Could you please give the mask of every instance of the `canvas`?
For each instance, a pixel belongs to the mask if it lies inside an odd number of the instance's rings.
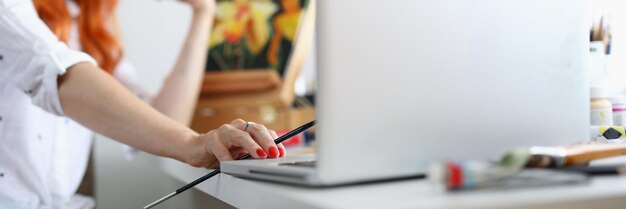
[[[240,70],[269,69],[275,70],[278,75],[284,75],[285,69],[301,19],[301,14],[306,8],[309,0],[218,0],[216,16],[209,42],[206,71],[227,71]]]

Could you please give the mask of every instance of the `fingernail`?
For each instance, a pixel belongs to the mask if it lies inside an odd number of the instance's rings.
[[[280,157],[281,157],[285,156],[286,152],[284,148],[280,147],[279,146]]]
[[[256,150],[257,156],[258,154],[260,158],[266,158],[267,156],[267,154],[263,149],[259,148]]]
[[[276,147],[270,147],[268,151],[269,152],[269,156],[272,158],[275,158],[279,156],[279,153]]]

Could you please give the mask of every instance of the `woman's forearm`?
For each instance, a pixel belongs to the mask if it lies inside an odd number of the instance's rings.
[[[80,63],[71,67],[58,79],[59,97],[65,115],[94,131],[141,150],[157,155],[173,158],[197,167],[207,167],[214,168],[219,166],[220,161],[231,160],[245,153],[249,153],[255,158],[278,157],[276,146],[280,148],[280,156],[284,156],[284,146],[275,144],[272,137],[277,137],[275,132],[265,128],[262,124],[252,124],[248,129],[242,129],[247,123],[240,118],[207,133],[199,134],[159,112],[130,92],[116,80],[104,71],[89,63]]]
[[[192,118],[199,93],[204,71],[204,67],[206,62],[208,41],[212,23],[213,11],[207,11],[195,12],[186,38],[174,68],[167,77],[161,89],[152,102],[153,107],[162,113],[183,124],[189,124]]]
[[[173,158],[187,162],[189,157],[183,156],[188,146],[188,142],[199,135],[187,127],[163,115],[131,93],[116,80],[102,70],[88,63],[80,63],[71,67],[64,75],[59,78],[59,97],[64,111],[66,115],[94,131],[141,150],[154,154]]]

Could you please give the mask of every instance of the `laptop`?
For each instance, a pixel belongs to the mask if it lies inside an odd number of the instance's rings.
[[[317,2],[317,49],[318,85],[316,101],[316,155],[289,155],[285,158],[222,162],[222,172],[242,177],[305,185],[324,186],[409,177],[425,174],[433,163],[448,161],[487,160],[498,159],[503,152],[513,147],[565,145],[588,140],[589,109],[589,89],[586,71],[589,33],[584,20],[584,5],[582,0],[527,1],[455,0],[442,1],[436,0],[352,0],[330,1],[322,0]]]

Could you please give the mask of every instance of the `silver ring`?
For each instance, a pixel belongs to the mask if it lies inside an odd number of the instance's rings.
[[[244,125],[243,130],[246,131],[248,130],[246,129],[250,126],[252,126],[256,124],[255,122],[246,122]]]

